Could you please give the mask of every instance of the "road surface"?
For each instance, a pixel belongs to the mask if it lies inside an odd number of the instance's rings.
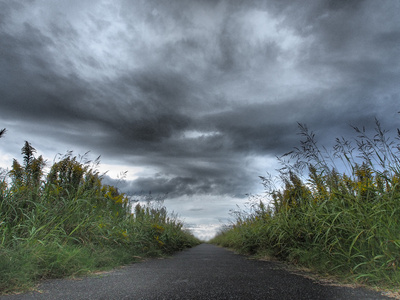
[[[220,247],[207,244],[203,244],[165,259],[152,259],[139,263],[134,264],[99,275],[75,279],[48,280],[38,286],[38,291],[29,292],[25,294],[2,296],[0,300],[51,299],[93,299],[97,300],[126,299],[215,299],[273,299],[293,299],[297,300],[306,299],[318,300],[341,299],[349,300],[354,299],[366,300],[371,299],[392,299],[382,296],[380,293],[359,288],[355,289],[343,287],[323,285],[302,276],[294,274],[288,271],[279,263],[265,261],[251,260]]]

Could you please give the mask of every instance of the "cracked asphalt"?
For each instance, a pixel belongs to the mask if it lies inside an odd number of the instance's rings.
[[[103,274],[75,279],[61,279],[44,281],[38,286],[37,290],[24,294],[1,296],[0,300],[57,299],[108,299],[220,299],[294,299],[298,300],[305,299],[320,300],[339,299],[349,300],[356,299],[364,300],[371,299],[393,299],[376,292],[365,289],[324,285],[303,276],[289,272],[279,263],[267,261],[252,260],[223,248],[208,244],[202,244],[196,247],[184,251],[164,259],[151,259],[120,268]]]

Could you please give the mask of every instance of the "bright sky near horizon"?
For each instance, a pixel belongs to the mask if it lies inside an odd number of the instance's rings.
[[[26,139],[51,163],[57,154],[72,150],[77,154],[101,155],[101,171],[109,170],[106,180],[115,184],[119,172],[128,171],[125,181],[118,183],[120,190],[129,194],[151,193],[155,195],[169,194],[163,203],[184,219],[196,235],[205,239],[210,238],[229,216],[229,210],[247,201],[246,194],[262,194],[263,188],[258,177],[279,167],[275,157],[287,152],[298,145],[297,122],[305,124],[316,133],[319,144],[329,146],[333,144],[336,137],[353,135],[351,125],[373,129],[375,117],[380,120],[384,128],[394,132],[399,125],[400,95],[400,0],[356,0],[352,1],[322,0],[264,0],[260,1],[218,0],[129,1],[125,0],[11,0],[0,0],[0,129],[7,128],[7,133],[0,141],[0,167],[11,167],[13,158],[21,159],[20,151]]]

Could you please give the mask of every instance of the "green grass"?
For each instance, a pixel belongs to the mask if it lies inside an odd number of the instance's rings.
[[[333,151],[320,150],[313,134],[309,132],[305,126],[300,126],[304,139],[299,147],[286,155],[291,162],[281,160],[284,165],[280,172],[281,188],[274,188],[271,179],[261,177],[269,198],[268,206],[260,201],[249,214],[237,213],[235,223],[227,229],[219,233],[211,242],[222,246],[234,248],[243,253],[256,254],[264,254],[295,263],[323,273],[332,274],[348,280],[380,287],[400,287],[400,145],[387,138],[387,132],[383,131],[377,121],[376,134],[370,138],[364,130],[355,129],[357,136],[352,143],[339,138]],[[340,169],[348,171],[338,173],[338,164]],[[395,140],[400,138],[400,131]]]
[[[22,165],[15,159],[10,172],[3,172],[0,184],[0,293],[26,289],[32,287],[38,280],[80,275],[99,270],[107,269],[136,261],[140,257],[166,255],[200,243],[193,235],[183,229],[183,224],[176,218],[169,215],[164,207],[141,206],[137,205],[132,209],[128,198],[114,187],[102,184],[102,178],[96,170],[99,162],[83,161],[69,153],[53,164],[45,177],[43,170],[45,166],[44,158],[33,156],[36,151],[27,141],[22,149],[24,161]]]

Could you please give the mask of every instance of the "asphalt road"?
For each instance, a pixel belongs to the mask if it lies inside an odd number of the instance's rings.
[[[359,288],[355,289],[343,287],[323,285],[302,276],[294,274],[286,270],[281,264],[273,262],[252,260],[222,248],[207,244],[203,244],[194,248],[186,250],[166,259],[151,259],[144,262],[133,264],[104,274],[76,279],[51,280],[44,282],[38,286],[38,291],[17,295],[1,296],[0,300],[39,299],[108,299],[244,299],[248,300],[253,299],[311,299],[316,300],[343,299],[347,300],[356,299],[392,299],[375,292]]]

